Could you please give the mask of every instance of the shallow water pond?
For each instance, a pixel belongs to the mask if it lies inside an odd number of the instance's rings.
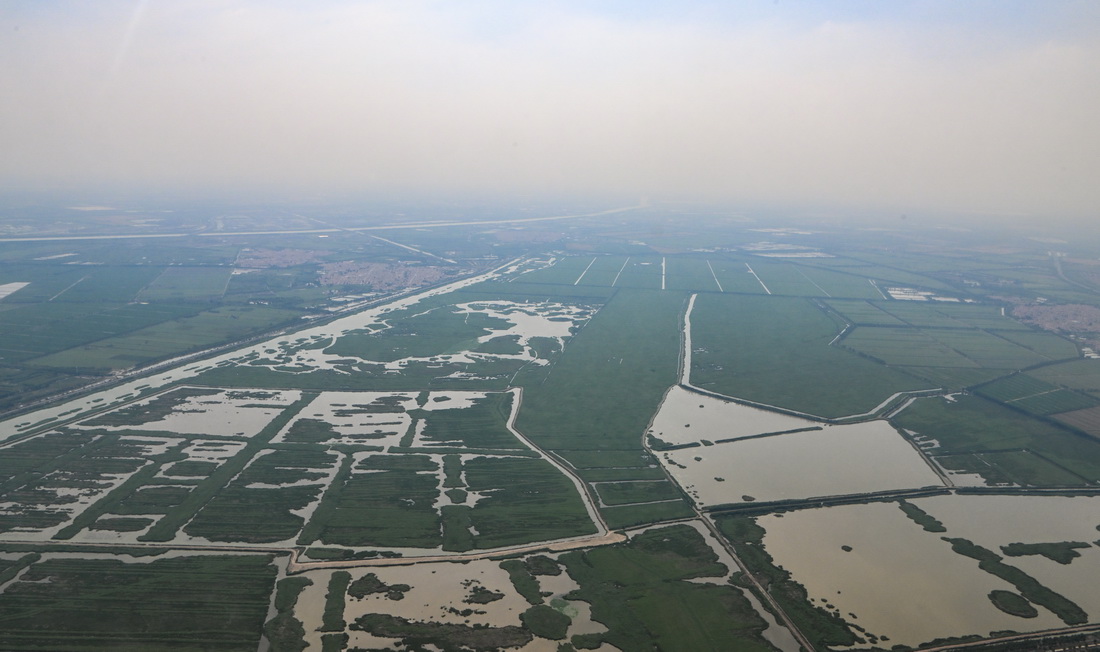
[[[820,426],[819,422],[757,408],[704,395],[677,386],[669,389],[649,431],[654,437],[674,445],[708,440],[712,442],[727,439]]]
[[[999,630],[1031,631],[1062,626],[1062,621],[1043,608],[1037,618],[1025,619],[1009,615],[996,608],[986,596],[994,589],[1016,591],[1012,585],[979,569],[977,561],[955,553],[940,533],[928,532],[908,518],[895,503],[874,503],[796,511],[759,518],[757,522],[765,529],[764,546],[773,559],[805,587],[814,605],[825,607],[829,605],[845,619],[888,641],[883,646],[915,645],[942,637],[976,634],[984,636]],[[961,536],[948,527],[947,536]]]
[[[701,506],[758,501],[768,501],[864,493],[942,485],[940,480],[923,459],[887,422],[879,420],[859,424],[826,426],[823,430],[785,434],[663,452],[658,456],[679,483]]]

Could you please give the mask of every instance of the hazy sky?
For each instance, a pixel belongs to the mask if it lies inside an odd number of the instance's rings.
[[[288,2],[268,0],[0,1],[0,188],[49,189],[96,185],[193,191],[239,189],[251,192],[516,192],[695,198],[743,203],[866,207],[899,212],[929,210],[1099,218],[1100,198],[1100,2],[795,2],[496,1]]]

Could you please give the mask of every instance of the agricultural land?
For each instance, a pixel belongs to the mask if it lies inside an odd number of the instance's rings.
[[[946,231],[931,223],[862,228],[678,206],[529,206],[480,211],[378,207],[132,207],[10,207],[0,219],[0,650],[314,650],[783,650],[1024,650],[1092,642],[1100,625],[1100,296],[1093,241],[1018,231]]]

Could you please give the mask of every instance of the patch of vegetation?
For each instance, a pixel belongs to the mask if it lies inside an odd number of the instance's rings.
[[[470,592],[463,602],[469,604],[487,604],[502,599],[505,594],[493,591],[479,584],[475,584],[470,587]]]
[[[304,639],[305,631],[303,624],[294,615],[294,608],[303,589],[312,584],[311,580],[305,577],[288,577],[277,582],[274,605],[278,613],[264,625],[264,633],[270,643],[273,652],[302,652],[308,645]]]
[[[322,634],[321,640],[322,646],[322,652],[342,652],[345,650],[350,637],[345,631],[340,633],[330,633]]]
[[[966,539],[944,537],[943,540],[949,542],[956,553],[978,560],[981,569],[1014,585],[1023,597],[1032,603],[1042,606],[1050,610],[1067,625],[1076,625],[1086,623],[1089,617],[1077,604],[1043,585],[1037,580],[1019,569],[1004,563],[999,555]]]
[[[438,480],[434,472],[424,472],[406,469],[397,469],[349,474],[346,481],[330,499],[322,502],[323,512],[315,513],[310,528],[320,528],[319,538],[325,544],[364,546],[434,547],[441,545],[440,516],[434,505],[438,497]]]
[[[175,536],[180,527],[192,519],[198,510],[202,508],[227,484],[248,465],[252,459],[293,417],[317,396],[305,392],[299,400],[287,407],[256,435],[236,454],[224,462],[212,473],[200,482],[188,495],[182,503],[173,508],[146,533],[138,538],[143,541],[169,541]]]
[[[162,420],[191,398],[219,395],[221,393],[217,390],[203,388],[185,387],[166,392],[148,401],[142,401],[107,413],[82,422],[87,426],[128,426],[145,424]]]
[[[990,601],[999,609],[1007,614],[1023,618],[1034,618],[1038,616],[1038,610],[1024,597],[1014,592],[1002,590],[993,590],[988,595]]]
[[[531,607],[520,616],[523,625],[535,636],[552,640],[562,640],[566,637],[571,620],[568,616],[547,605],[537,605]]]
[[[552,559],[544,555],[536,555],[525,558],[524,563],[529,572],[533,575],[543,575],[556,576],[561,574],[562,570],[560,565]]]
[[[544,601],[539,583],[525,563],[519,559],[509,559],[500,563],[500,567],[507,571],[514,588],[522,596],[532,605],[541,605]]]
[[[621,289],[585,326],[570,342],[547,377],[525,386],[523,405],[517,419],[517,428],[545,448],[583,450],[615,450],[637,459],[645,454],[639,436],[657,409],[666,389],[676,382],[679,351],[668,343],[679,341],[680,319],[687,295],[679,292]],[[617,466],[609,461],[598,462],[595,466]],[[561,405],[570,405],[570,410],[563,414]]]
[[[1031,555],[1039,555],[1064,565],[1070,564],[1075,559],[1081,556],[1077,549],[1086,549],[1091,547],[1090,543],[1082,542],[1022,543],[1018,542],[1002,546],[1001,549],[1004,554],[1011,557]]]
[[[328,423],[319,419],[307,418],[300,418],[293,423],[284,436],[284,440],[288,442],[309,443],[320,443],[327,442],[335,438],[339,438],[340,434]]]
[[[40,560],[41,556],[38,552],[33,552],[24,555],[17,560],[11,561],[3,560],[3,566],[0,570],[0,585],[10,581],[16,577],[23,569]]]
[[[529,643],[533,638],[531,633],[524,629],[516,626],[496,627],[475,627],[463,625],[428,622],[413,622],[403,618],[378,613],[361,616],[351,625],[351,629],[361,630],[380,637],[401,639],[405,645],[411,649],[418,649],[423,646],[432,645],[444,650],[496,650],[502,648],[518,647]]]
[[[332,518],[340,502],[340,495],[350,476],[354,457],[350,454],[341,452],[341,459],[339,467],[314,511],[312,517],[302,530],[297,540],[297,544],[308,546],[319,538],[325,526]]]
[[[319,630],[325,632],[343,632],[346,625],[344,620],[345,596],[347,592],[351,576],[347,571],[334,571],[330,577],[327,589],[325,608],[322,617],[322,625]]]
[[[412,588],[406,584],[398,584],[388,585],[383,582],[373,573],[369,573],[351,583],[347,590],[348,595],[360,599],[368,595],[377,594],[385,594],[388,599],[393,600],[402,600],[405,596],[404,594]]]
[[[322,483],[283,487],[277,485],[324,479],[326,474],[321,469],[327,470],[335,460],[334,456],[325,452],[302,450],[274,450],[258,456],[227,486],[214,495],[209,502],[184,529],[187,534],[204,537],[214,541],[240,541],[252,543],[264,543],[280,541],[295,537],[303,525],[303,518],[294,513],[312,503],[324,488]],[[262,483],[263,488],[252,487]]]
[[[419,437],[425,446],[464,447],[490,449],[522,449],[526,447],[505,427],[511,411],[512,393],[496,392],[476,400],[472,405],[462,408],[423,410],[412,410],[408,413],[415,418],[425,420],[426,424]]]
[[[921,526],[925,531],[932,532],[946,532],[946,529],[941,522],[917,506],[904,500],[900,500],[898,505],[904,513],[914,522]]]
[[[940,444],[935,451],[936,456],[969,453],[989,454],[1004,451],[1030,451],[1031,458],[1012,458],[1013,473],[1032,486],[1065,486],[1068,471],[1090,482],[1100,481],[1100,441],[1085,437],[1051,422],[1034,418],[974,395],[963,395],[950,402],[937,398],[919,399],[891,420],[897,427],[916,432],[919,436],[933,439]],[[973,472],[981,473],[987,482],[998,482],[1006,471],[985,464],[985,468],[994,471],[983,471],[980,466],[974,465]]]

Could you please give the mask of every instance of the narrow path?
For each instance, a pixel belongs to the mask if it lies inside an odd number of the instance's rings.
[[[629,262],[630,260],[629,255],[624,262],[622,266],[616,275],[610,287],[614,287],[616,286],[621,274]]]
[[[709,260],[707,260],[706,263],[718,288],[719,292],[725,292],[721,284],[717,278],[716,274]]]
[[[872,279],[867,279],[870,283],[880,295],[884,299],[890,299],[881,289],[876,282]]]
[[[582,272],[576,280],[573,285],[576,286],[578,285],[591,267],[596,261],[596,257],[594,257]]]
[[[831,295],[812,279],[808,276],[800,269],[796,265],[795,269],[808,281],[824,294],[827,298],[831,298]]]
[[[401,248],[449,263],[453,264],[457,264],[456,260],[449,259],[418,248],[375,235],[370,235],[370,237],[397,247]]]
[[[748,270],[757,280],[768,295],[771,295],[772,293],[768,287],[764,283],[748,263],[745,263],[745,265]]]
[[[60,291],[56,294],[50,297],[46,302],[51,302],[64,294],[74,287],[82,282],[88,278],[88,276],[83,276],[75,282]]]

